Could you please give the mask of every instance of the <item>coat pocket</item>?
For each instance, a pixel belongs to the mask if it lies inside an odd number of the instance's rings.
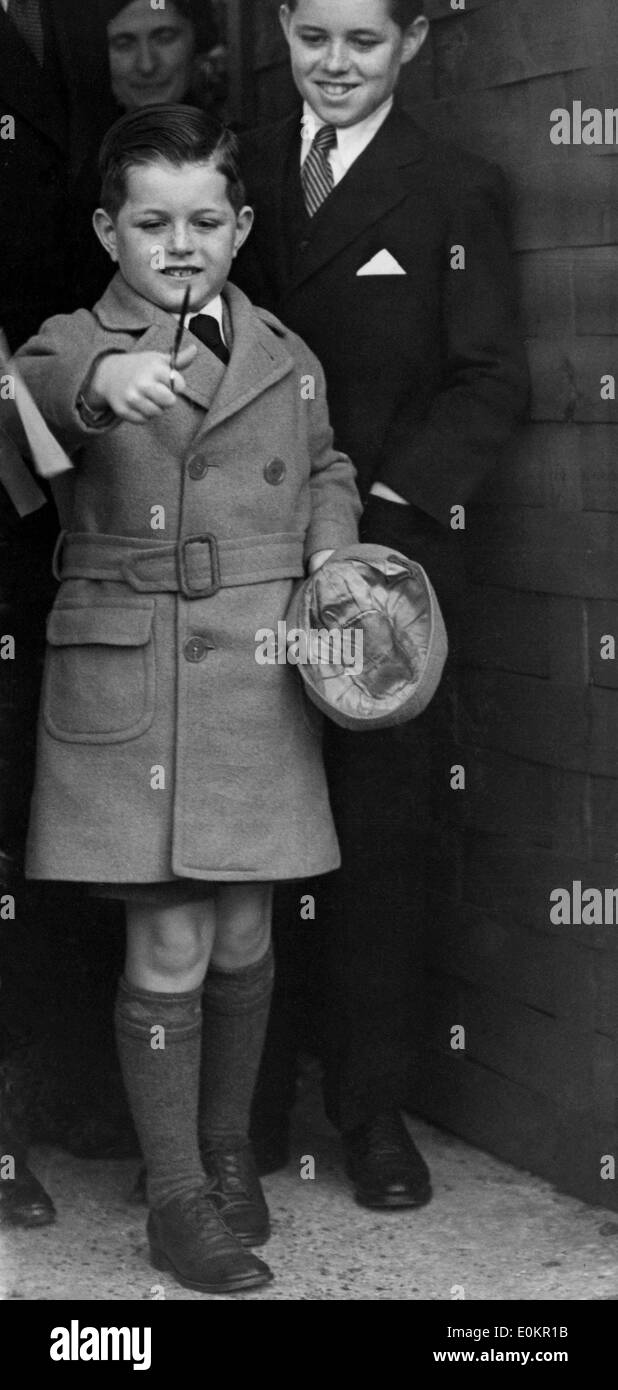
[[[153,720],[155,703],[155,662],[153,632],[154,601],[142,605],[102,606],[61,605],[52,610],[47,623],[47,655],[42,700],[44,728],[56,739],[68,742],[95,743],[114,743],[137,737],[148,729]]]

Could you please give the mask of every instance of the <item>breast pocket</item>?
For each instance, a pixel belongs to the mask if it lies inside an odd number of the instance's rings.
[[[47,731],[55,738],[66,742],[113,743],[134,738],[146,731],[152,722],[155,704],[155,661],[153,631],[154,602],[142,605],[85,607],[62,605],[52,610],[47,623],[48,647],[42,699],[43,720]]]

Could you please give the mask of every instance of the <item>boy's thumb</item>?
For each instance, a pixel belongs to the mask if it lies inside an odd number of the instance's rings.
[[[189,345],[181,349],[176,360],[176,367],[183,371],[194,359],[198,351],[198,344],[193,345]]]

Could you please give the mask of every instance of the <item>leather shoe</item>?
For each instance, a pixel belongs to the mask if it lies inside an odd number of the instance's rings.
[[[211,1185],[210,1192],[222,1220],[244,1246],[261,1245],[269,1239],[270,1233],[269,1213],[260,1182],[251,1146],[246,1143],[229,1150],[207,1150],[202,1155],[205,1171]]]
[[[244,1292],[272,1282],[273,1275],[268,1266],[243,1247],[224,1224],[210,1193],[204,1188],[175,1198],[149,1213],[147,1225],[151,1261],[155,1269],[172,1273],[183,1287],[213,1294]]]
[[[355,1199],[360,1205],[373,1209],[396,1209],[422,1206],[430,1200],[432,1194],[429,1170],[408,1132],[398,1111],[388,1110],[379,1113],[366,1123],[343,1135],[347,1172],[355,1184]]]
[[[244,1145],[231,1151],[213,1151],[202,1153],[202,1158],[209,1181],[209,1190],[225,1223],[241,1242],[248,1246],[264,1244],[270,1235],[269,1213],[259,1179],[251,1145]],[[136,1205],[147,1201],[146,1169],[143,1165],[138,1172],[128,1200]]]
[[[14,1178],[0,1178],[0,1225],[22,1228],[34,1228],[53,1224],[58,1217],[52,1201],[42,1185],[28,1167],[24,1159],[17,1157]]]

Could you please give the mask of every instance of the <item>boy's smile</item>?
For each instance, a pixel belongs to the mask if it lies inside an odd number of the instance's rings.
[[[390,0],[299,0],[293,13],[284,5],[281,9],[281,21],[290,49],[293,74],[298,90],[321,120],[341,128],[354,125],[368,117],[392,96],[402,64],[409,62],[422,46],[427,30],[427,21],[420,17],[404,32],[390,17]]]
[[[127,197],[115,222],[101,209],[94,215],[97,233],[128,284],[145,298],[171,313],[180,312],[186,285],[191,284],[190,311],[195,312],[219,295],[228,277],[233,259],[249,233],[253,219],[252,210],[246,206],[237,214],[229,201],[226,177],[212,164],[188,164],[177,167],[160,160],[156,163],[130,168],[127,174]]]

